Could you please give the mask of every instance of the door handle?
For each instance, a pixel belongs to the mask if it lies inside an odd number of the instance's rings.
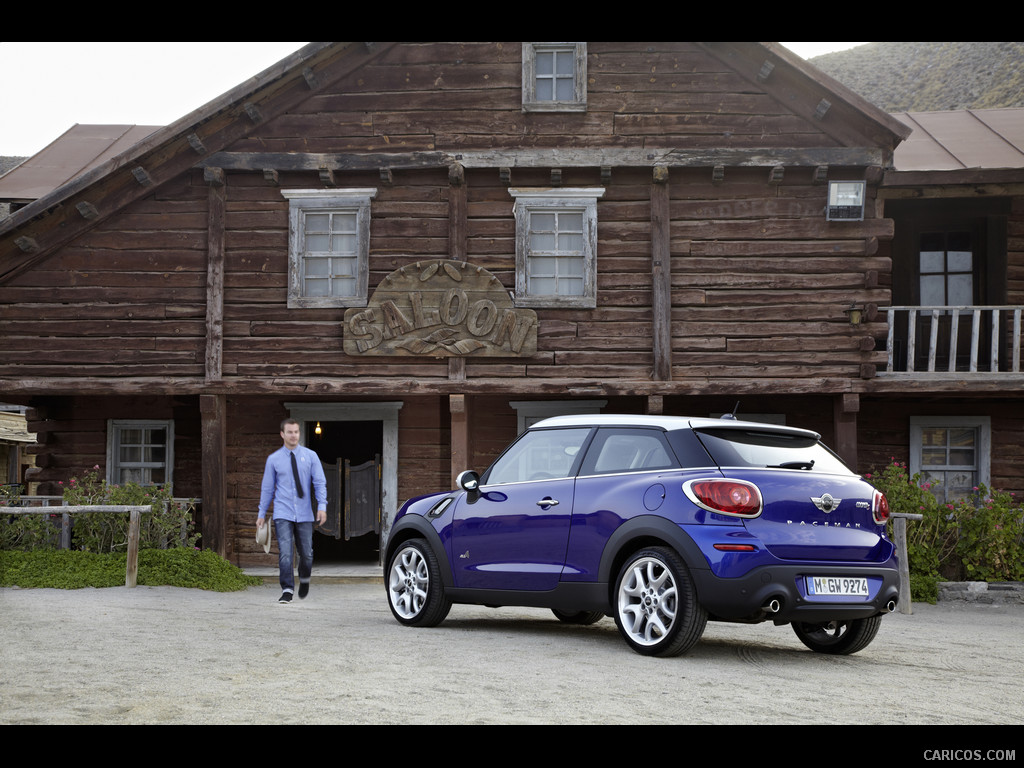
[[[536,502],[537,505],[543,507],[555,506],[559,504],[559,500],[549,499],[543,499]]]

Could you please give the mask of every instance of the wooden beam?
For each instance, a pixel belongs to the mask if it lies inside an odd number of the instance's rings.
[[[611,396],[782,395],[906,393],[910,381],[916,395],[947,395],[975,399],[1018,393],[1024,389],[1024,373],[979,374],[917,374],[875,377],[871,379],[852,378],[851,374],[809,377],[792,372],[775,378],[704,376],[660,382],[651,379],[565,378],[474,376],[462,381],[450,381],[445,366],[443,376],[422,378],[361,376],[357,377],[249,375],[209,383],[204,377],[136,375],[127,370],[119,377],[74,376],[52,377],[25,374],[0,379],[0,388],[6,396],[165,395],[183,396],[208,394],[241,395],[349,396],[386,397],[401,395],[493,394],[497,390],[508,394],[559,397],[585,388],[592,395]]]
[[[652,337],[654,362],[653,379],[661,381],[672,380],[671,322],[671,263],[670,198],[668,179],[668,169],[659,167],[654,169],[654,178],[651,187],[651,233],[652,313],[653,318]]]
[[[202,462],[202,548],[215,551],[223,557],[227,557],[226,545],[227,541],[226,444],[226,397],[222,395],[200,395]],[[255,525],[255,515],[251,515],[251,521]]]
[[[15,242],[16,246],[22,251],[28,253],[33,253],[39,251],[39,246],[37,241],[30,237],[24,236],[16,239]]]
[[[204,181],[208,184],[215,186],[224,186],[226,182],[226,178],[223,169],[212,167],[208,167],[204,169]]]
[[[467,260],[468,224],[468,192],[464,181],[465,171],[461,164],[453,164],[449,169],[449,205],[448,228],[448,246],[449,258],[458,261],[463,261]]]
[[[187,140],[192,149],[197,153],[202,155],[207,153],[208,151],[206,147],[196,133],[191,133],[187,135]]]
[[[132,174],[139,184],[145,187],[150,187],[154,185],[154,181],[148,172],[142,166],[137,166],[132,170]]]
[[[226,188],[224,184],[211,183],[208,188],[207,280],[206,299],[206,331],[205,374],[207,381],[219,381],[222,377],[222,367],[224,328],[224,309]]]
[[[98,211],[94,205],[86,201],[82,201],[75,206],[81,216],[86,219],[92,219],[97,218],[99,214]]]
[[[451,447],[451,462],[450,469],[451,487],[455,489],[457,475],[468,468],[471,456],[468,397],[464,394],[450,394],[449,399]]]
[[[198,162],[197,167],[210,165],[232,170],[262,171],[265,167],[288,171],[319,170],[322,166],[338,171],[376,171],[382,167],[398,170],[442,168],[457,162],[467,169],[499,169],[503,183],[510,183],[511,168],[650,168],[661,166],[672,168],[761,167],[876,166],[885,166],[883,150],[870,147],[821,147],[806,148],[715,149],[711,148],[676,149],[670,148],[636,149],[609,148],[468,150],[455,153],[434,150],[419,152],[315,153],[217,152]]]
[[[857,472],[858,458],[857,427],[857,416],[860,406],[859,395],[854,393],[844,393],[834,396],[833,404],[834,429],[835,433],[832,447],[853,471]]]
[[[660,415],[664,413],[664,395],[648,395],[646,401],[646,413],[650,415]]]
[[[310,90],[316,90],[320,87],[320,83],[311,67],[303,67],[302,74],[305,81]]]
[[[243,106],[244,111],[251,121],[255,124],[261,123],[264,119],[261,111],[258,105],[253,102],[246,102]]]

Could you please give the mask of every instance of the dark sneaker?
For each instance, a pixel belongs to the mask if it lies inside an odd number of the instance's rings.
[[[292,592],[283,592],[281,596],[278,601],[278,603],[285,604],[289,604],[292,600]]]
[[[300,583],[298,593],[299,598],[303,599],[307,596],[309,589],[309,583],[308,582],[304,583]]]

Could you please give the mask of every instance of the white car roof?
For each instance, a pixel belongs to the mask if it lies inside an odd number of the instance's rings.
[[[821,435],[811,430],[759,422],[743,421],[728,417],[718,419],[705,417],[692,417],[657,415],[599,414],[583,414],[558,416],[545,419],[532,425],[531,429],[574,426],[636,426],[661,428],[666,430],[715,428],[720,429],[754,429],[764,431],[800,435],[819,440]]]

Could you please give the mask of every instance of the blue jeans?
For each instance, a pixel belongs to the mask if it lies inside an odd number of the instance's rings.
[[[278,540],[280,584],[284,592],[294,592],[294,556],[293,551],[297,548],[298,560],[298,568],[300,583],[309,583],[313,560],[312,538],[314,522],[296,522],[285,520],[274,519],[275,531]]]

